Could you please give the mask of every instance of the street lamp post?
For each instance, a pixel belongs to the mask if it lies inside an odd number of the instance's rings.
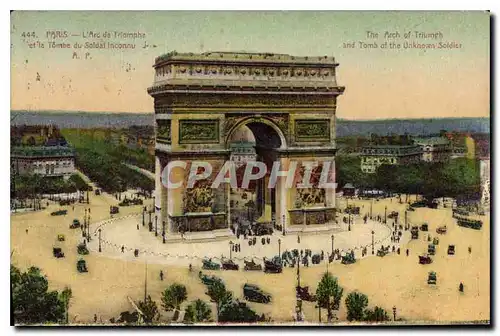
[[[90,229],[90,215],[89,213],[88,218],[87,225],[88,232],[87,234],[89,242],[91,240]],[[90,214],[90,211],[89,212]]]
[[[374,255],[374,232],[372,229],[371,233],[372,235],[372,255]]]
[[[387,223],[387,206],[385,206],[384,219],[384,223]]]
[[[231,240],[229,243],[230,248],[229,253],[229,259],[232,260],[232,254],[233,244],[234,244]]]
[[[278,239],[278,255],[280,258],[281,261],[281,239]]]
[[[165,221],[162,221],[162,235],[164,245],[166,243],[165,236]]]
[[[143,209],[142,214],[142,225],[145,226],[145,209]]]
[[[406,209],[405,212],[405,230],[408,230],[408,227],[407,214],[408,213]]]
[[[331,253],[333,256],[334,250],[334,236],[332,233],[331,238]]]
[[[396,308],[397,310],[396,306],[393,306],[393,316],[395,322],[396,320]]]
[[[373,203],[373,199],[372,197],[370,204],[370,219],[372,219],[372,211]]]
[[[285,221],[286,219],[284,214],[282,217],[282,233],[284,237],[285,235]]]
[[[348,231],[351,231],[351,215],[349,212],[348,217]]]
[[[100,227],[98,231],[99,235],[99,245],[98,249],[99,247],[99,252],[102,252],[101,243],[101,229]]]
[[[155,215],[155,236],[159,235],[158,234],[157,229],[157,215]]]
[[[150,233],[152,230],[152,220],[151,215],[152,217],[152,213],[153,212],[149,211],[149,220],[148,224]]]

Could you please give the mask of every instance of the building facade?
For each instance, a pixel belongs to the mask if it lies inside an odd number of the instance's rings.
[[[408,145],[404,146],[392,145],[372,145],[363,147],[361,158],[361,170],[366,173],[375,173],[377,168],[383,164],[396,165],[403,165],[414,164],[420,162],[422,153],[420,145]]]
[[[422,161],[427,162],[444,162],[450,159],[452,154],[452,150],[450,141],[446,138],[440,137],[433,137],[431,138],[419,138],[415,139],[415,143],[421,147],[422,155]]]
[[[69,178],[69,176],[75,172],[75,154],[72,148],[59,146],[41,147],[28,147],[13,147],[11,153],[11,167],[12,173],[22,175],[37,174],[46,177],[60,177]]]

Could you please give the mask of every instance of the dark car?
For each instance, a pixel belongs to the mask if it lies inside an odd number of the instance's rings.
[[[420,230],[426,232],[428,231],[428,225],[429,224],[425,223],[420,226]]]
[[[261,290],[258,286],[249,284],[245,284],[243,287],[243,292],[245,300],[253,302],[261,303],[265,303],[266,304],[270,302],[271,302],[271,295]]]
[[[65,215],[67,214],[67,210],[60,209],[60,210],[55,211],[51,213],[51,216],[56,216]]]
[[[206,258],[202,260],[202,268],[206,270],[219,270],[220,268],[220,264],[214,262],[213,263],[211,259],[206,259]]]
[[[448,248],[447,254],[450,255],[454,255],[455,253],[455,245],[449,245]]]
[[[416,226],[412,226],[410,232],[411,230],[411,239],[418,239],[419,235],[419,228]]]
[[[430,256],[425,255],[423,256],[419,256],[419,264],[428,264],[432,263],[432,260]]]
[[[64,253],[63,253],[61,248],[55,247],[53,249],[53,256],[57,258],[63,258],[65,256]]]
[[[199,273],[199,277],[203,284],[209,286],[216,282],[224,282],[219,277],[206,275],[204,274],[200,271]]]
[[[353,250],[352,252],[345,254],[347,255],[342,256],[341,264],[352,264],[356,262],[356,261]]]
[[[81,224],[79,220],[78,219],[74,219],[71,225],[70,224],[70,229],[73,229],[80,228]]]
[[[89,251],[86,245],[82,243],[77,245],[77,253],[81,255],[85,255],[89,254]]]
[[[244,263],[245,263],[244,270],[247,271],[262,271],[262,265],[260,264],[255,263],[254,260],[248,261],[245,260]]]
[[[119,208],[116,206],[110,206],[110,214],[118,214],[119,212]]]
[[[81,273],[88,272],[87,266],[86,265],[86,261],[82,259],[81,259],[77,261],[77,271]]]
[[[276,262],[276,260],[273,260],[273,261],[265,259],[264,262],[264,272],[267,273],[281,273],[283,269],[281,263]]]
[[[309,288],[308,286],[304,287],[296,286],[296,294],[300,299],[304,301],[308,301],[313,302],[317,300],[316,295],[312,294],[309,293]]]
[[[239,265],[235,263],[231,260],[227,260],[222,262],[222,269],[225,270],[239,270]]]

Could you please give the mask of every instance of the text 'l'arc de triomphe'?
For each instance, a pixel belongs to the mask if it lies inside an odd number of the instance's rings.
[[[330,162],[329,182],[334,181],[336,147],[335,142],[336,105],[337,97],[344,92],[344,87],[336,85],[336,64],[334,57],[299,57],[283,54],[226,52],[211,52],[199,54],[172,52],[156,58],[154,66],[155,72],[154,85],[147,90],[154,99],[156,129],[156,202],[158,221],[165,224],[168,234],[174,235],[180,232],[227,232],[230,224],[230,184],[224,183],[217,189],[213,189],[208,185],[196,184],[194,188],[185,188],[168,189],[162,184],[161,177],[162,171],[171,160],[183,160],[189,165],[186,169],[173,169],[170,173],[171,178],[186,181],[191,161],[207,161],[213,166],[213,177],[230,157],[229,140],[233,132],[243,125],[247,126],[255,136],[257,160],[272,166],[272,162],[279,161],[282,170],[286,170],[291,161],[297,161],[300,168],[305,161]],[[257,208],[261,210],[261,219],[270,221],[274,218],[282,223],[284,232],[311,230],[325,230],[335,227],[335,190],[314,188],[285,188],[285,177],[279,177],[275,189],[266,188],[270,173],[257,182]]]

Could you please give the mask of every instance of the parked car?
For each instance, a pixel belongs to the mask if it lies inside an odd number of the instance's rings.
[[[206,258],[202,260],[202,268],[206,270],[220,270],[221,267],[220,264],[214,262],[213,263],[211,259],[206,259]]]
[[[419,256],[419,264],[428,264],[432,263],[432,258],[430,256],[426,255],[422,256]]]
[[[65,215],[67,214],[67,210],[61,209],[53,212],[51,212],[51,216],[56,216]]]
[[[62,249],[58,247],[54,247],[53,250],[53,256],[57,258],[63,258],[65,256],[63,252],[62,253]]]
[[[85,255],[89,254],[89,251],[86,245],[82,243],[81,243],[77,245],[77,253],[81,255]]]
[[[341,264],[352,264],[356,262],[356,261],[353,250],[352,252],[345,254],[347,255],[342,256]]]
[[[209,286],[216,282],[224,282],[219,277],[206,275],[204,274],[200,271],[199,273],[199,277],[203,284]]]
[[[312,294],[309,293],[309,288],[307,285],[306,287],[296,286],[296,296],[300,298],[300,299],[304,301],[308,301],[313,302],[317,300],[316,295]]]
[[[422,231],[427,232],[428,230],[428,224],[426,223],[422,224],[420,227],[420,231]]]
[[[454,255],[455,253],[455,245],[449,245],[448,248],[447,254],[450,255]]]
[[[73,229],[80,228],[81,224],[79,220],[78,219],[74,219],[71,225],[70,224],[70,229]]]
[[[253,302],[263,303],[267,304],[267,303],[271,302],[271,295],[261,290],[258,286],[249,284],[248,283],[243,286],[243,292],[245,300]]]
[[[445,234],[447,231],[447,227],[445,226],[440,226],[442,227],[438,227],[436,230],[437,233],[440,234]]]
[[[393,218],[397,218],[399,215],[400,214],[396,211],[392,211],[387,217],[391,219]]]
[[[418,239],[419,235],[419,228],[416,226],[412,226],[410,231],[411,233],[411,239]]]
[[[431,271],[431,272],[428,273],[428,278],[427,282],[428,284],[432,284],[436,285],[437,283],[437,276],[436,272]]]
[[[119,208],[116,206],[110,206],[110,214],[118,214],[119,212]]]
[[[435,246],[436,245],[430,244],[428,245],[428,249],[427,253],[430,255],[435,255],[436,251]]]
[[[77,271],[81,273],[88,272],[87,266],[86,265],[86,261],[82,259],[81,259],[77,261]]]
[[[225,270],[239,270],[239,265],[235,263],[230,259],[222,262],[222,269]]]
[[[65,241],[65,236],[62,234],[58,234],[57,239],[59,241]]]
[[[262,265],[260,264],[256,264],[253,259],[250,261],[244,261],[245,264],[244,269],[246,271],[262,271]]]
[[[282,264],[279,262],[275,262],[278,260],[270,260],[264,259],[264,272],[267,273],[281,273],[282,271]]]
[[[101,190],[99,189],[95,189],[95,194],[96,196],[101,195]]]

